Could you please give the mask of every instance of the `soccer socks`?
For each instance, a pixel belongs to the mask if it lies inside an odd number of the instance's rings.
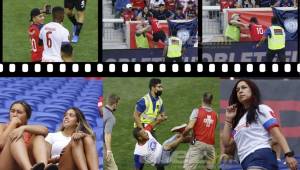
[[[75,34],[77,36],[79,36],[81,29],[83,25],[83,23],[81,23],[77,22],[77,28]]]
[[[73,24],[73,25],[77,25],[78,24],[76,19],[75,16],[76,15],[71,15],[73,16],[68,16],[68,17]]]

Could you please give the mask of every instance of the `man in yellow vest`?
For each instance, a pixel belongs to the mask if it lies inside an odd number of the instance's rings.
[[[248,35],[247,34],[243,34],[241,33],[241,29],[248,29],[248,26],[246,24],[242,23],[240,19],[240,15],[238,14],[232,14],[231,18],[226,28],[225,33],[225,37],[227,41],[235,42],[239,42],[240,41],[240,37],[248,37]]]
[[[145,95],[136,103],[135,110],[133,114],[134,120],[134,127],[137,128],[141,128],[140,132],[143,133],[147,133],[144,129],[147,125],[151,126],[156,120],[159,115],[160,115],[163,120],[167,120],[167,116],[165,115],[163,101],[161,97],[163,89],[161,82],[161,80],[156,78],[152,78],[149,83],[149,86],[150,92]],[[156,165],[156,169],[159,170],[164,170],[164,166]],[[154,131],[155,130],[151,130],[151,133],[154,138],[156,138]]]
[[[279,26],[277,22],[277,19],[274,15],[271,20],[272,24],[270,27],[268,27],[260,41],[256,46],[258,48],[267,38],[268,40],[268,48],[266,58],[267,56],[267,62],[272,62],[274,57],[277,55],[278,59],[278,61],[283,62],[285,61],[285,33],[284,29],[280,26]]]
[[[167,43],[166,43],[163,51],[163,55],[165,58],[165,62],[182,62],[182,57],[184,52],[183,43],[181,39],[177,37],[175,32],[173,32],[171,36],[168,38]]]
[[[134,127],[137,127],[142,129],[146,126],[152,122],[154,122],[159,114],[161,114],[165,116],[163,102],[162,98],[160,97],[162,93],[163,89],[161,82],[161,80],[156,78],[152,78],[149,83],[149,86],[150,92],[145,95],[136,103],[135,110],[133,114],[134,120]]]
[[[151,26],[145,22],[145,19],[143,18],[141,18],[141,23],[137,24],[136,28],[137,30],[135,35],[135,39],[137,48],[149,48],[149,45],[148,40],[146,35],[147,31],[149,31],[151,28]]]

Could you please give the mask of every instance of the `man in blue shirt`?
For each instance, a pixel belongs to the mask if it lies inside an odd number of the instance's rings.
[[[160,96],[162,95],[163,87],[161,83],[161,80],[156,78],[152,78],[149,83],[149,88],[150,92],[145,95],[140,99],[138,101],[136,104],[135,110],[133,114],[134,120],[134,127],[140,128],[142,133],[146,133],[144,129],[147,125],[152,123],[155,122],[158,116],[161,115],[166,119],[168,117],[165,114],[164,110],[163,101]],[[161,167],[157,167],[157,170],[162,170],[165,168]],[[154,130],[151,130],[152,135],[155,137]]]
[[[163,102],[160,96],[162,95],[163,88],[161,82],[161,80],[156,78],[152,78],[149,83],[149,88],[150,92],[140,99],[138,101],[136,104],[135,110],[133,115],[135,123],[135,125],[133,126],[143,129],[148,124],[155,121],[156,117],[160,114],[164,114],[164,109]]]

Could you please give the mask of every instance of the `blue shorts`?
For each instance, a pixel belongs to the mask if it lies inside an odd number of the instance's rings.
[[[254,168],[265,170],[278,170],[278,166],[276,158],[276,154],[269,148],[263,148],[257,150],[246,157],[241,164],[243,169],[246,170],[251,167]]]
[[[176,148],[175,148],[171,150],[166,150],[164,149],[164,145],[169,144],[175,141],[176,139],[176,135],[173,135],[173,136],[165,141],[162,146],[163,146],[162,149],[162,151],[160,161],[157,165],[162,166],[164,166],[170,164],[171,160],[172,153],[174,152]]]

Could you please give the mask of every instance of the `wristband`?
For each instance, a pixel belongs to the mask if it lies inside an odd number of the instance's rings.
[[[110,150],[105,151],[108,153],[109,153],[113,152]]]
[[[293,157],[294,155],[294,151],[290,151],[284,154],[285,158],[288,157]]]

